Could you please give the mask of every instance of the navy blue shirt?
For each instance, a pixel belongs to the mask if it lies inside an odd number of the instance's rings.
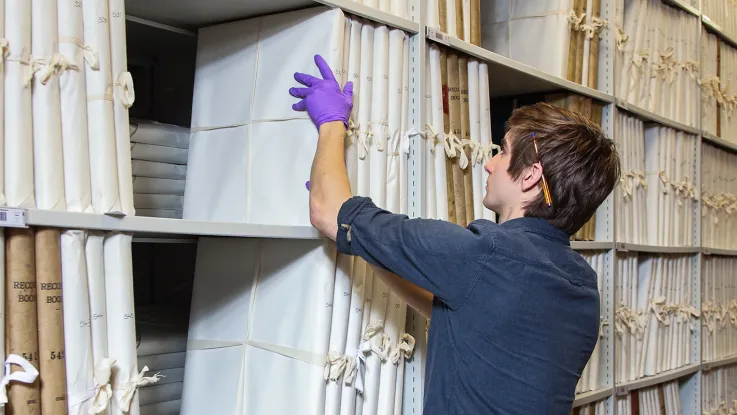
[[[339,211],[337,245],[340,252],[361,257],[373,264],[393,272],[434,294],[426,368],[424,413],[433,415],[464,414],[482,414],[569,415],[576,385],[597,341],[600,321],[599,298],[596,273],[581,256],[571,248],[568,235],[545,220],[536,218],[518,218],[499,224],[485,220],[476,220],[465,229],[449,222],[425,219],[412,219],[380,209],[368,198],[355,197],[345,202]]]

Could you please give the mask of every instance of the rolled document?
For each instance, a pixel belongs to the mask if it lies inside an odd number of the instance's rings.
[[[64,327],[62,293],[62,272],[60,238],[60,231],[51,227],[36,230],[35,240],[36,256],[36,275],[38,326],[38,337],[40,360],[40,375],[41,415],[53,415],[65,413],[67,406],[65,360]]]
[[[67,400],[69,415],[87,415],[96,393],[93,374],[93,362],[91,332],[91,324],[87,275],[87,267],[85,257],[85,232],[77,230],[65,231],[61,236],[62,274],[62,281],[64,288],[64,338],[67,379]]]
[[[35,266],[34,229],[6,228],[6,235],[6,330],[6,356],[15,355],[22,357],[38,371],[39,365],[39,357],[37,309]],[[37,378],[33,383],[28,384],[11,382],[7,387],[8,401],[6,408],[9,413],[28,414],[40,414],[41,410],[39,382]],[[11,364],[11,373],[22,371],[21,367]]]

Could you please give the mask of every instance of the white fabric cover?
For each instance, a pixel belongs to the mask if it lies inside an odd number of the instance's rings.
[[[185,186],[185,180],[176,180],[141,177],[134,177],[133,182],[133,192],[138,193],[160,194],[171,195],[184,196]]]
[[[66,70],[59,75],[59,80],[61,115],[61,129],[63,150],[64,184],[67,211],[92,213],[89,148],[85,74],[84,68],[86,64],[83,46],[83,15],[82,8],[74,6],[74,2],[60,1],[58,7],[59,54],[78,69]]]
[[[28,65],[31,58],[31,2],[24,0],[5,0],[5,37],[8,42],[8,55],[5,59],[4,84],[4,153],[5,201],[8,206],[14,207],[35,208],[34,185],[34,168],[32,106],[31,89],[25,87],[25,78]]]
[[[98,69],[93,69],[89,64],[85,66],[85,75],[87,94],[88,131],[91,166],[92,205],[95,213],[121,212],[118,181],[117,157],[114,125],[113,106],[109,19],[109,9],[108,0],[88,0],[83,3],[84,33],[84,41],[96,57]]]
[[[485,159],[473,156],[484,151],[480,143],[481,129],[480,117],[481,111],[481,105],[479,83],[479,62],[474,60],[469,60],[468,65],[468,89],[469,109],[470,135],[472,154],[470,166],[472,170],[473,196],[473,219],[479,219],[483,218],[483,201],[485,184],[483,180],[484,164]]]
[[[105,274],[104,243],[104,234],[95,232],[91,232],[87,234],[85,246],[85,253],[88,283],[89,301],[91,320],[92,342],[92,353],[94,361],[95,375],[96,380],[102,380],[100,369],[103,359],[109,358],[108,347],[107,317]]]
[[[492,148],[491,126],[489,78],[489,73],[488,64],[484,63],[479,63],[479,83],[481,111],[481,116],[480,123],[481,131],[480,140],[482,148]],[[496,214],[488,209],[483,209],[483,218],[492,221],[496,221]],[[488,174],[485,170],[482,175],[484,187],[488,177]],[[485,188],[483,189],[481,194],[486,194]],[[488,155],[491,156],[490,149]]]
[[[95,387],[90,308],[88,285],[88,277],[85,250],[86,234],[82,231],[73,230],[64,232],[61,236],[62,274],[62,283],[64,287],[64,299],[63,306],[65,357],[67,386],[67,401],[69,413],[76,415],[87,415],[91,405],[89,398],[90,392]]]
[[[335,271],[335,246],[322,241],[288,240],[281,241],[213,238],[204,238],[199,241],[191,312],[182,410],[183,414],[203,413],[203,409],[216,413],[322,414],[324,410],[325,384],[322,377],[323,365],[328,346]],[[220,382],[212,382],[208,374],[215,363],[220,368]],[[203,394],[211,398],[202,403]]]
[[[32,56],[30,66],[31,73],[35,73],[32,82],[34,173],[34,184],[36,204],[39,209],[66,210],[64,194],[64,181],[62,153],[60,103],[58,78],[54,73],[53,61],[58,55],[57,9],[56,0],[37,0],[32,2]],[[31,87],[30,82],[25,86]]]
[[[141,160],[132,160],[132,170],[133,176],[175,180],[185,180],[186,178],[187,166],[175,164],[154,162]]]
[[[141,160],[148,161],[181,165],[186,165],[188,162],[188,150],[149,144],[134,143],[130,143],[131,158],[134,160]]]
[[[136,347],[134,301],[133,294],[132,255],[131,248],[132,236],[127,234],[112,233],[105,236],[104,244],[105,278],[107,317],[108,349],[109,356],[115,360],[111,382],[113,390],[113,396],[111,406],[113,415],[127,413],[138,415],[139,411],[138,393],[134,393],[128,412],[122,405],[121,401],[125,390],[138,374]]]
[[[0,206],[4,206],[6,204],[5,193],[5,138],[4,140],[5,133],[4,128],[0,128]],[[5,73],[0,78],[0,115],[0,120],[3,120],[5,115],[4,106],[4,97]],[[4,0],[0,4],[0,39],[8,40],[4,37],[5,19],[5,4]],[[3,72],[5,72],[5,67],[6,63],[5,60],[8,56],[4,55],[2,64]]]
[[[528,0],[506,0],[493,2],[493,7],[484,13],[482,25],[491,29],[483,32],[482,41],[483,47],[494,52],[560,77],[565,78],[567,69],[570,28],[568,20],[568,14],[572,4],[572,0],[544,0],[532,2]]]
[[[272,91],[294,85],[293,72],[299,71],[318,76],[313,56],[320,53],[333,68],[339,68],[343,61],[344,16],[340,10],[330,10],[320,7],[311,9],[209,27],[200,30],[194,97],[191,140],[184,213],[185,219],[233,221],[264,224],[309,225],[308,194],[305,188],[317,139],[317,132],[306,114],[294,112],[291,108],[293,98]],[[283,50],[290,50],[290,65],[284,62]]]
[[[110,43],[112,78],[114,85],[113,100],[115,141],[116,143],[118,178],[121,212],[132,217],[135,213],[133,199],[131,164],[129,119],[128,108],[133,104],[135,97],[131,75],[127,70],[126,32],[125,25],[125,11],[124,0],[110,0]]]
[[[437,45],[430,45],[430,70],[432,105],[432,122],[430,132],[430,151],[434,162],[435,190],[435,219],[448,220],[447,189],[446,185],[447,181],[444,142],[446,139],[444,132],[443,105],[443,95],[442,88],[440,50]]]
[[[156,122],[132,122],[130,126],[131,135],[130,140],[132,142],[187,149],[189,148],[190,134],[190,129]]]

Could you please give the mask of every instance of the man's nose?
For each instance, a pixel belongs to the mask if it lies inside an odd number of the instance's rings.
[[[488,160],[484,167],[486,171],[488,174],[492,174],[494,170],[495,166],[498,155],[498,153]]]

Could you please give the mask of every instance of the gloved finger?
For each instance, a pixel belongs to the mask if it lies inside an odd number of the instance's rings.
[[[302,100],[292,105],[292,109],[295,111],[305,111],[306,109],[306,104],[305,100]]]
[[[343,91],[344,95],[352,97],[353,95],[353,83],[350,81],[344,85]]]
[[[310,88],[294,88],[294,87],[289,89],[289,92],[291,96],[298,98],[304,98],[309,95],[312,91]]]
[[[295,73],[294,75],[294,79],[301,84],[306,86],[311,87],[320,81],[320,79],[310,75],[302,73]]]
[[[334,75],[331,69],[325,60],[319,55],[315,55],[315,62],[324,80],[330,80],[335,81]]]

